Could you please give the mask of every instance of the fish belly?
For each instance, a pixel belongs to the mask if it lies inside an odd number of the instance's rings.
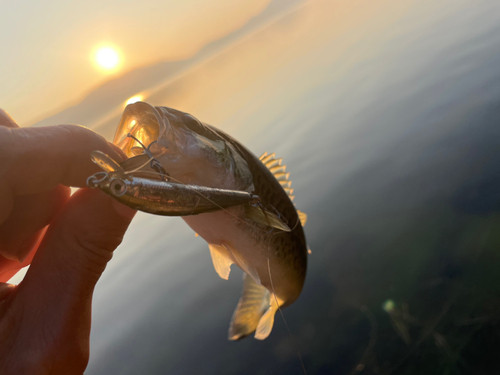
[[[242,219],[244,210],[240,207],[234,207],[223,211],[183,217],[186,223],[201,237],[210,245],[223,246],[227,248],[232,256],[231,263],[235,264],[251,277],[257,284],[265,287],[270,291],[274,291],[281,301],[288,301],[295,298],[296,291],[292,281],[294,275],[287,272],[288,268],[281,265],[274,255],[277,249],[270,249],[257,242],[244,230],[245,226],[237,223]]]
[[[209,244],[227,247],[231,255],[232,262],[237,265],[254,279],[259,285],[263,277],[267,279],[265,274],[267,258],[263,249],[242,229],[241,220],[244,210],[240,207],[234,207],[223,211],[183,217],[184,221],[201,237]]]

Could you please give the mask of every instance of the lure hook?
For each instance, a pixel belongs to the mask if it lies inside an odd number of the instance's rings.
[[[263,207],[262,203],[261,202],[260,197],[257,195],[252,195],[252,199],[249,203],[251,206],[256,207]]]
[[[157,141],[154,141],[147,147],[136,137],[133,134],[129,133],[126,136],[133,139],[143,147],[144,151],[144,152],[151,160],[150,167],[158,173],[163,181],[170,181],[169,177],[170,177],[169,173],[165,170],[161,164],[153,155],[149,148],[150,148],[152,144],[157,143]]]
[[[86,183],[89,188],[93,188],[97,187],[100,183],[104,182],[109,177],[108,173],[104,172],[98,172],[93,175],[92,175],[87,179]]]

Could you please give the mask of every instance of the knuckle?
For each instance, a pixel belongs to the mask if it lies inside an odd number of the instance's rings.
[[[82,257],[83,265],[87,270],[99,275],[103,272],[107,264],[112,258],[114,249],[122,242],[122,235],[109,231],[95,230],[91,233],[82,233],[74,234],[72,239],[69,240],[76,245]]]

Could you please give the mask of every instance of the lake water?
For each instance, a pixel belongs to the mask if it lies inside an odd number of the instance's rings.
[[[272,334],[263,342],[249,337],[239,342],[227,342],[227,328],[241,291],[241,271],[234,269],[228,281],[221,280],[213,269],[207,245],[179,219],[139,214],[97,286],[94,304],[90,363],[86,374],[302,374],[296,350],[300,350],[308,374],[497,374],[496,358],[500,350],[500,141],[500,2],[495,0],[343,1],[318,1],[293,2],[293,6],[221,47],[216,53],[201,55],[190,64],[171,65],[146,71],[151,79],[141,90],[148,103],[181,109],[229,133],[258,155],[265,151],[276,152],[288,166],[295,191],[297,207],[310,215],[305,230],[310,249],[308,276],[300,299],[283,311],[293,339],[278,313]],[[123,106],[85,122],[73,117],[68,120],[90,125],[111,139]],[[91,98],[81,105],[82,113],[98,113],[99,102]],[[107,96],[124,91],[111,85]]]

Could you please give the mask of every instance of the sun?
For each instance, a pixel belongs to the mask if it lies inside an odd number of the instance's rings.
[[[108,47],[104,47],[99,49],[96,53],[95,58],[96,63],[101,67],[107,70],[110,70],[116,68],[119,62],[119,56],[116,50],[112,48]]]

